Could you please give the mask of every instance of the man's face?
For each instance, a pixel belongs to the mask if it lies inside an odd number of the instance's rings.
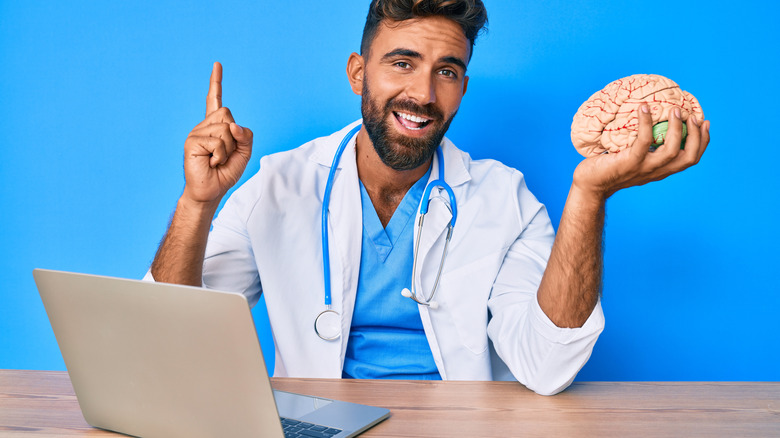
[[[459,26],[453,21],[440,17],[429,17],[400,22],[382,23],[370,47],[370,51],[366,60],[362,89],[362,107],[363,123],[377,153],[384,164],[396,170],[411,170],[425,164],[430,158],[441,141],[457,111],[467,85],[466,64],[470,54],[470,43]]]

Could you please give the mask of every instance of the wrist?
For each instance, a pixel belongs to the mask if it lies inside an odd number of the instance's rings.
[[[609,196],[609,193],[599,190],[585,188],[573,183],[571,187],[567,198],[566,205],[568,207],[576,208],[579,210],[594,211],[598,211],[604,208],[606,200]]]
[[[203,201],[194,199],[188,196],[185,188],[185,191],[178,200],[176,211],[184,214],[189,217],[208,217],[209,221],[212,219],[219,205],[221,198],[209,201]]]

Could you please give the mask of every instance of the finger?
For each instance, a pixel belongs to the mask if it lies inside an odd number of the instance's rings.
[[[227,123],[214,123],[193,130],[191,135],[201,137],[213,137],[221,139],[225,144],[225,148],[228,156],[235,150],[236,142],[231,132],[230,125]]]
[[[204,120],[197,124],[192,131],[197,130],[209,125],[223,123],[228,124],[234,122],[234,119],[230,110],[226,107],[222,107],[207,115]]]
[[[215,62],[211,73],[209,91],[207,97],[207,102],[206,115],[208,115],[222,107],[222,88],[221,84],[222,80],[222,67],[219,62]]]
[[[190,135],[201,136],[210,136],[221,137],[220,133],[226,132],[230,132],[228,123],[210,123],[206,124],[202,124],[197,126],[191,131]]]
[[[670,114],[668,134],[664,143],[664,148],[660,148],[656,153],[663,158],[673,156],[669,151],[673,150],[675,154],[671,160],[667,161],[659,161],[659,165],[653,171],[654,179],[662,179],[672,174],[686,169],[698,163],[701,157],[709,139],[703,139],[705,129],[697,125],[697,120],[690,118],[687,122],[688,134],[686,141],[684,150],[679,149],[678,141],[675,137],[678,131],[680,136],[682,136],[682,123],[679,112],[674,111]]]
[[[637,111],[639,120],[637,137],[634,141],[629,149],[632,158],[638,162],[643,161],[647,155],[650,147],[653,141],[652,134],[652,117],[649,111],[649,107],[644,103],[642,103]]]
[[[214,168],[227,161],[227,154],[224,142],[221,138],[206,136],[192,136],[188,138],[188,145],[185,145],[188,151],[188,155],[194,158],[200,158],[200,159],[208,157],[209,167]]]
[[[656,159],[658,164],[661,165],[671,162],[680,154],[680,149],[682,138],[682,126],[681,113],[679,108],[673,108],[669,115],[666,136],[665,134],[664,142],[653,154]]]
[[[710,133],[709,131],[710,127],[710,123],[708,119],[701,124],[701,144],[702,146],[699,151],[699,157],[698,155],[699,161],[705,151],[710,141]]]
[[[702,142],[701,143],[702,138],[700,122],[697,120],[695,115],[691,114],[686,123],[688,133],[685,142],[685,148],[682,154],[685,156],[685,160],[689,166],[696,164],[701,156]]]
[[[252,152],[253,132],[248,128],[242,127],[234,123],[230,125],[231,133],[235,139],[236,143],[236,148],[234,152],[231,156],[231,160],[237,161],[241,160],[245,163],[249,161]]]
[[[216,110],[208,115],[204,121],[204,123],[208,124],[215,123],[226,123],[228,124],[234,122],[234,119],[230,110],[226,107],[221,107]]]
[[[228,160],[229,154],[224,140],[218,138],[210,137],[209,138],[208,142],[211,149],[211,156],[209,162],[210,167],[215,168],[220,165],[225,163]]]
[[[253,140],[253,132],[248,128],[242,127],[235,123],[230,123],[230,131],[237,144],[238,147],[249,147],[251,148]]]

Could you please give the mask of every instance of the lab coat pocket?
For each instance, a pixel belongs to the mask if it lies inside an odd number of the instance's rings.
[[[449,323],[455,326],[461,344],[468,348],[473,354],[478,355],[484,354],[488,347],[487,325],[488,319],[488,312],[487,301],[500,264],[503,252],[497,251],[461,266],[452,269],[442,275],[440,290],[437,294],[439,302],[441,317],[450,319]]]

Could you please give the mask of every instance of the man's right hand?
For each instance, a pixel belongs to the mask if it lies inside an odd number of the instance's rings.
[[[236,124],[229,110],[222,107],[221,93],[222,67],[218,62],[213,65],[205,119],[193,129],[185,142],[184,166],[186,183],[184,191],[180,198],[167,232],[162,241],[151,267],[151,272],[155,281],[198,286],[202,286],[202,275],[205,251],[211,221],[221,199],[230,188],[237,183],[245,169],[251,154],[253,132]]]
[[[192,201],[207,203],[219,202],[228,190],[237,183],[244,171],[251,155],[253,132],[236,124],[228,108],[222,106],[222,65],[215,61],[211,75],[209,91],[207,96],[206,117],[190,133],[185,142],[184,151],[184,167],[186,183],[182,197]]]

